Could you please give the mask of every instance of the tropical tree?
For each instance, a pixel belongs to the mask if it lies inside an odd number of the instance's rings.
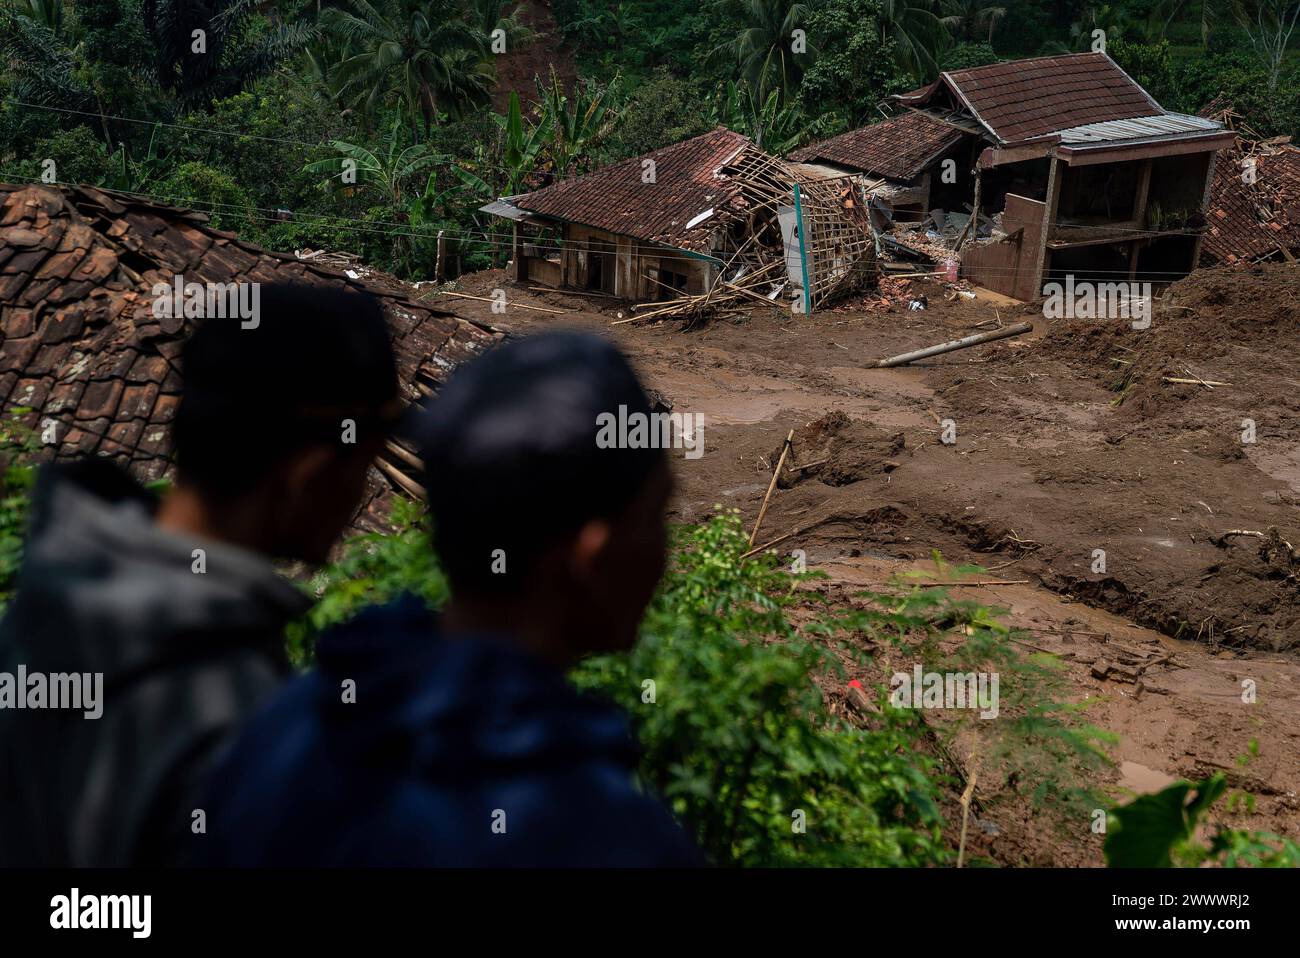
[[[987,38],[991,45],[996,26],[1007,14],[1007,7],[992,5],[990,0],[946,0],[946,7],[949,13],[941,19],[945,26],[957,37],[967,40],[978,40],[985,25],[988,29]]]
[[[552,67],[548,83],[544,84],[539,77],[536,81],[540,119],[538,125],[544,131],[543,146],[551,171],[557,179],[588,169],[593,155],[614,130],[620,117],[613,106],[619,84],[617,75],[609,84],[599,86],[592,82],[578,83],[566,94],[565,86]]]
[[[12,9],[15,14],[40,24],[56,34],[63,32],[65,22],[64,13],[64,3],[60,0],[17,0],[12,5]]]
[[[334,152],[333,156],[305,164],[303,172],[328,174],[340,188],[357,187],[372,190],[387,205],[395,207],[403,204],[406,184],[416,174],[448,158],[435,152],[425,143],[405,144],[400,116],[394,120],[391,130],[376,149],[340,140],[331,141],[329,145]]]
[[[1210,32],[1224,12],[1225,0],[1164,0],[1153,8],[1152,18],[1161,18],[1163,22],[1160,33],[1161,38],[1174,21],[1185,14],[1191,14],[1200,27],[1202,46],[1208,47]]]
[[[804,33],[797,48],[795,31],[804,28],[809,15],[809,7],[803,3],[790,3],[785,0],[744,0],[744,20],[749,24],[734,37],[715,48],[714,54],[732,59],[738,66],[740,75],[762,102],[773,92],[777,92],[781,101],[793,94],[803,72],[816,56],[816,51]]]
[[[774,90],[761,102],[745,82],[729,81],[720,93],[713,112],[714,122],[747,135],[760,148],[777,155],[786,153],[807,141],[810,124],[802,106],[796,101],[781,102],[778,91]]]
[[[536,39],[536,33],[522,18],[523,4],[512,4],[509,0],[467,0],[466,22],[472,27],[477,28],[488,39],[489,47],[494,33],[499,30],[506,41],[506,50],[513,50],[524,46]],[[504,14],[505,7],[516,7],[509,15]]]
[[[1253,48],[1266,65],[1270,92],[1276,90],[1283,60],[1300,16],[1300,3],[1295,0],[1235,0],[1232,5],[1232,13],[1238,24],[1246,33]]]
[[[349,44],[353,51],[334,67],[339,90],[368,117],[374,115],[382,102],[400,100],[415,138],[428,134],[442,114],[455,117],[488,101],[492,72],[488,61],[491,35],[465,19],[463,7],[454,0],[349,0],[346,8],[327,8],[321,15],[322,26]]]
[[[943,23],[935,11],[933,4],[924,0],[881,0],[878,21],[882,39],[892,39],[898,64],[911,75],[914,82],[925,82],[937,75],[939,54],[946,43],[947,34]]]
[[[177,95],[183,108],[204,107],[218,99],[233,95],[298,54],[312,39],[316,28],[307,22],[269,22],[259,14],[259,0],[142,0],[141,17],[152,44],[157,83]]]

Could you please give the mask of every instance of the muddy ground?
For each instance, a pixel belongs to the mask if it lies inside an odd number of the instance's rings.
[[[934,282],[913,280],[910,292],[927,296],[924,312],[864,297],[806,317],[768,310],[686,331],[679,322],[612,324],[633,314],[619,301],[515,287],[501,271],[465,276],[456,290],[478,296],[504,287],[512,305],[503,316],[475,299],[443,299],[458,312],[521,333],[568,325],[610,335],[677,412],[704,415],[706,452],[698,459],[677,458],[676,519],[698,521],[719,505],[738,508],[752,524],[787,432],[795,430],[793,452],[757,539],[785,553],[798,549],[831,578],[817,587],[842,601],[907,570],[935,571],[932,552],[990,570],[972,581],[1007,583],[959,590],[1008,611],[1007,621],[1035,634],[1033,646],[1062,656],[1077,701],[1090,700],[1088,720],[1118,734],[1110,766],[1093,783],[1118,795],[1155,790],[1172,780],[1228,769],[1234,784],[1257,795],[1256,809],[1222,819],[1300,839],[1300,567],[1291,549],[1300,533],[1300,263],[1236,272],[1203,271],[1174,286],[1158,301],[1149,330],[1107,320],[1045,321],[1039,309],[980,292],[973,302]],[[1010,783],[980,775],[969,841],[974,854],[1002,864],[1100,864],[1100,839],[1082,823],[1047,822],[1023,798],[1027,783]],[[1025,319],[1035,322],[1034,333],[892,369],[867,368],[879,358]],[[1241,701],[1246,679],[1259,690],[1256,703]],[[831,688],[835,707],[843,707],[844,689]],[[1140,689],[1129,674],[1144,660]],[[1254,741],[1259,755],[1240,766]],[[1223,537],[1241,529],[1265,535]],[[1122,670],[1095,677],[1107,663]]]

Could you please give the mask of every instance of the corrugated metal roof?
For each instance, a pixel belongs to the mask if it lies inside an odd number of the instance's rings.
[[[527,221],[531,218],[528,212],[519,208],[513,203],[514,197],[502,197],[480,207],[478,211],[487,214],[520,222]]]
[[[1223,124],[1205,118],[1173,113],[1166,113],[1161,115],[1091,123],[1063,130],[1059,134],[1062,144],[1072,145],[1108,142],[1191,133],[1217,132],[1224,129]]]

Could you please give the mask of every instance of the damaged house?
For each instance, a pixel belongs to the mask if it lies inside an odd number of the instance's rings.
[[[517,282],[591,291],[623,299],[660,304],[655,314],[698,314],[705,309],[735,308],[756,302],[810,308],[868,279],[875,256],[861,191],[849,177],[808,179],[783,161],[760,150],[748,138],[722,127],[709,133],[521,195],[502,198],[483,207],[481,211],[514,222],[512,276]]]
[[[961,235],[961,275],[980,285],[1026,301],[1039,297],[1044,283],[1073,273],[1077,280],[1165,282],[1185,276],[1198,262],[1206,228],[1205,208],[1214,174],[1216,151],[1231,145],[1234,135],[1216,120],[1167,112],[1104,53],[1085,53],[1023,60],[943,73],[931,85],[895,98],[900,105],[959,132],[972,147],[973,165],[958,172],[981,224],[990,220],[990,238],[964,244]]]
[[[873,219],[880,227],[888,220],[920,222],[934,207],[950,208],[957,205],[959,188],[942,182],[943,161],[953,159],[956,169],[968,170],[974,160],[972,141],[959,130],[915,111],[853,130],[792,152],[788,157],[805,175],[852,176],[859,180],[873,207],[886,215]]]
[[[142,482],[157,479],[170,470],[169,424],[176,412],[182,380],[177,363],[183,341],[198,320],[153,310],[155,284],[172,285],[177,277],[203,284],[295,283],[367,290],[378,296],[392,331],[401,384],[408,402],[431,394],[456,364],[477,354],[501,338],[498,332],[410,298],[397,288],[383,288],[287,254],[270,252],[210,226],[207,215],[88,187],[0,186],[0,400],[7,421],[15,417],[42,437],[46,455],[58,460],[97,455],[116,461]],[[416,495],[414,455],[393,442],[371,475],[370,505],[394,488]]]
[[[1260,138],[1252,132],[1228,106],[1217,102],[1210,104],[1202,113],[1222,122],[1237,135],[1233,145],[1220,156],[1215,171],[1207,213],[1208,226],[1201,254],[1201,266],[1252,263],[1275,259],[1291,261],[1300,256],[1300,150],[1289,142],[1289,137]]]

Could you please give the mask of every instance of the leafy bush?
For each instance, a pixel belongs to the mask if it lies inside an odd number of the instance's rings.
[[[1198,782],[1179,781],[1154,794],[1140,796],[1129,804],[1115,808],[1109,814],[1104,853],[1109,867],[1199,867],[1209,862],[1231,867],[1300,867],[1300,843],[1265,832],[1249,832],[1218,826],[1207,842],[1198,836],[1198,828],[1214,806],[1226,793],[1228,784],[1223,772]]]
[[[312,657],[316,637],[327,628],[349,620],[368,605],[387,603],[406,593],[419,596],[432,608],[441,607],[448,595],[446,581],[433,552],[431,538],[422,519],[422,507],[408,500],[396,499],[388,517],[395,531],[388,535],[376,533],[359,535],[346,540],[337,559],[322,569],[306,583],[306,589],[319,600],[302,620],[291,624],[287,631],[287,648],[291,660],[300,665],[308,664]]]
[[[836,667],[824,648],[798,635],[783,612],[795,599],[796,577],[774,567],[772,557],[742,560],[748,542],[734,510],[681,533],[673,564],[644,621],[641,641],[629,654],[591,659],[575,671],[578,686],[601,691],[628,709],[645,751],[641,774],[665,796],[715,863],[737,865],[917,865],[942,861],[946,855],[939,841],[938,785],[929,775],[931,762],[915,748],[923,732],[915,713],[886,712],[879,728],[865,732],[833,720],[812,677]],[[807,832],[795,830],[802,819]]]

